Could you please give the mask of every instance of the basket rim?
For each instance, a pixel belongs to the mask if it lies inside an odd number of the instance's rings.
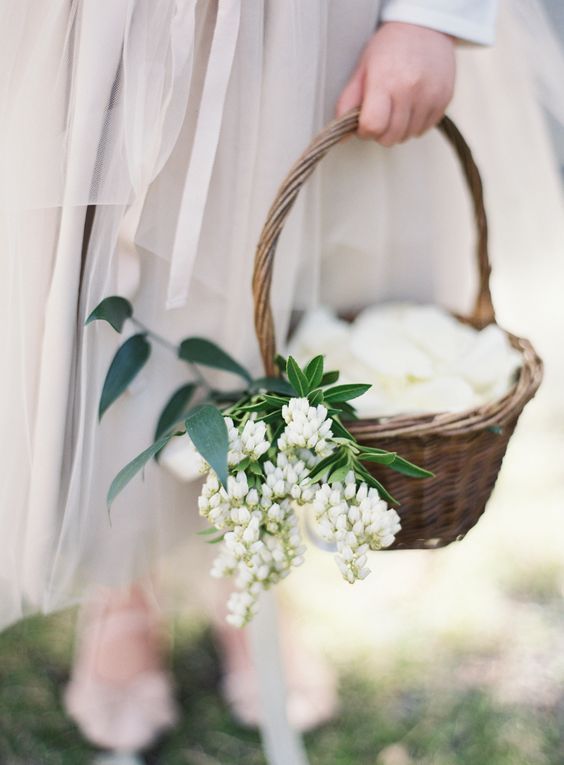
[[[512,346],[521,353],[523,361],[518,378],[504,396],[476,407],[457,412],[445,412],[395,415],[383,417],[363,418],[346,422],[346,426],[353,435],[363,441],[390,437],[399,438],[414,438],[432,436],[452,436],[468,434],[503,425],[517,418],[528,401],[533,398],[542,380],[544,368],[543,363],[529,340],[517,336],[506,330],[495,322],[487,326],[496,325],[508,338]],[[460,322],[473,324],[471,319],[453,314]]]

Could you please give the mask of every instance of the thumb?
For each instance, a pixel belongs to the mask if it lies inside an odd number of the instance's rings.
[[[340,96],[337,104],[336,113],[337,117],[340,117],[352,109],[361,105],[363,100],[364,90],[364,74],[363,69],[359,67],[353,75],[343,90]]]

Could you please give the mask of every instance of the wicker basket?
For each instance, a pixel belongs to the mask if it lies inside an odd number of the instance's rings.
[[[420,480],[409,479],[385,467],[366,464],[367,468],[381,479],[401,504],[398,510],[402,520],[402,528],[393,548],[410,549],[440,547],[462,538],[478,521],[492,492],[508,443],[524,406],[534,395],[542,378],[542,363],[529,342],[507,333],[512,345],[521,353],[523,362],[517,382],[503,398],[466,412],[358,420],[347,425],[361,443],[395,451],[411,461],[435,472],[435,478]],[[317,136],[290,171],[280,188],[269,212],[257,248],[253,281],[256,332],[266,373],[276,375],[274,329],[270,304],[270,292],[275,251],[281,231],[301,187],[330,148],[343,138],[355,132],[358,124],[358,109],[330,124]],[[490,270],[487,243],[487,222],[484,208],[481,178],[468,146],[453,122],[445,117],[438,127],[453,147],[459,159],[472,198],[478,235],[476,252],[479,270],[478,296],[471,316],[458,319],[480,329],[496,320],[489,286]]]

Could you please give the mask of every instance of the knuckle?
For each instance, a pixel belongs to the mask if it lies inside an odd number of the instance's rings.
[[[363,137],[370,137],[374,138],[379,136],[387,126],[382,116],[378,114],[372,114],[368,113],[367,115],[362,115],[359,121],[359,134]]]
[[[418,93],[422,88],[424,84],[424,80],[420,71],[407,71],[398,84],[398,90],[403,93],[410,94]]]

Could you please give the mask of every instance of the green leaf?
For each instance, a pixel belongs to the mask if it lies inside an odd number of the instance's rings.
[[[268,377],[263,377],[255,380],[251,383],[250,388],[251,391],[264,390],[270,393],[276,393],[289,396],[295,396],[296,392],[290,383],[282,378]]]
[[[340,372],[336,370],[331,371],[324,372],[320,385],[323,387],[334,384],[338,380],[340,376]]]
[[[151,347],[143,332],[132,336],[121,345],[113,358],[105,379],[99,405],[99,421],[106,411],[127,388],[145,364],[150,355]]]
[[[279,396],[269,394],[265,394],[263,397],[265,402],[271,405],[271,406],[275,406],[278,410],[283,406],[288,404],[288,398],[283,398]]]
[[[101,301],[95,309],[90,314],[85,322],[86,325],[95,320],[103,320],[109,323],[117,332],[121,333],[125,321],[132,316],[133,310],[129,301],[122,297],[118,296],[110,296]]]
[[[421,479],[434,477],[434,473],[431,472],[414,464],[399,456],[396,456],[396,459],[390,464],[390,468],[397,472],[410,477]]]
[[[214,526],[201,530],[195,533],[200,536],[207,536],[215,533],[219,533],[221,531]]]
[[[195,408],[188,416],[185,421],[186,430],[197,450],[215,472],[224,488],[227,488],[228,466],[227,458],[229,445],[227,428],[223,416],[217,408],[211,405],[207,404]]]
[[[397,459],[397,454],[392,452],[385,453],[381,454],[369,453],[361,451],[357,456],[361,461],[365,462],[369,462],[386,465],[390,465]]]
[[[356,475],[367,483],[370,487],[376,488],[381,498],[388,502],[390,504],[398,506],[399,502],[394,498],[380,482],[359,463],[355,464],[355,471]]]
[[[327,402],[344,402],[358,397],[362,395],[372,387],[370,384],[345,384],[330,388],[324,392],[324,397]]]
[[[307,396],[310,387],[307,378],[294,358],[290,356],[287,362],[287,370],[286,370],[289,381],[300,397],[304,397]]]
[[[215,538],[210,540],[206,540],[206,543],[211,545],[216,544],[222,542],[225,536],[225,532],[224,531],[221,535]]]
[[[263,422],[267,424],[272,424],[279,423],[281,419],[280,410],[278,409],[267,414],[261,415],[257,417],[257,421]]]
[[[194,337],[183,339],[179,347],[178,354],[181,359],[190,363],[195,363],[229,372],[238,375],[251,384],[252,378],[248,371],[237,362],[233,358],[214,343],[204,338]]]
[[[246,391],[241,389],[227,391],[221,390],[211,389],[208,395],[210,400],[219,403],[230,403],[237,402],[245,396]]]
[[[251,458],[248,456],[246,457],[245,457],[239,462],[237,466],[237,470],[239,470],[246,471],[249,466],[250,466],[251,462]]]
[[[270,438],[271,443],[275,446],[285,427],[285,423],[280,421],[279,413],[274,413],[274,416],[271,415],[272,419],[272,430]],[[265,419],[265,423],[269,421]]]
[[[329,469],[335,469],[340,458],[339,453],[333,453],[323,459],[315,466],[310,470],[309,476],[312,481],[316,480],[326,473]]]
[[[155,434],[155,440],[159,439],[162,435],[181,421],[187,413],[188,406],[198,386],[194,383],[188,383],[177,389],[172,395],[163,409],[159,418]]]
[[[359,419],[355,408],[347,402],[340,402],[338,403],[332,402],[346,417],[348,419],[355,419],[353,420]]]
[[[344,438],[351,441],[357,441],[354,437],[342,424],[339,420],[334,417],[333,416],[332,421],[331,429],[335,437]]]
[[[351,467],[348,463],[343,465],[337,469],[330,475],[329,479],[329,483],[343,482],[346,477],[350,471]]]
[[[318,387],[321,383],[323,377],[324,361],[323,355],[318,355],[309,362],[304,371],[309,383],[310,390]]]
[[[321,389],[317,388],[308,394],[308,399],[311,406],[317,406],[323,402],[323,393]]]
[[[251,461],[248,468],[249,472],[257,476],[263,477],[263,471],[262,466],[259,462],[255,462]]]
[[[275,358],[275,363],[279,370],[282,374],[286,372],[287,363],[287,359],[283,356],[281,354],[277,354]]]
[[[131,461],[121,470],[113,480],[107,495],[107,502],[109,508],[118,495],[139,471],[141,471],[144,467],[170,440],[174,434],[167,434],[154,443]]]
[[[343,480],[351,469],[351,461],[348,453],[343,451],[333,465],[329,474],[328,481],[329,484]]]
[[[233,415],[241,413],[252,412],[259,412],[263,411],[268,408],[265,405],[264,399],[258,402],[239,405],[237,405],[236,412],[233,412]]]

